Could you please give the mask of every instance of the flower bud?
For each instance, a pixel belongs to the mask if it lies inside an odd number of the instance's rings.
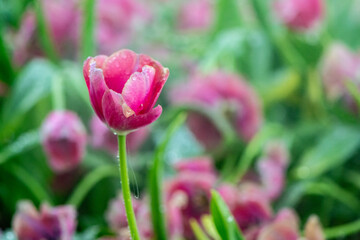
[[[133,51],[124,49],[117,52],[108,57],[103,55],[98,56],[94,58],[90,57],[84,62],[83,73],[89,91],[90,101],[97,115],[114,133],[123,135],[150,124],[158,118],[162,114],[162,109],[160,105],[154,108],[156,102],[169,75],[169,70],[156,61],[145,55],[141,54],[137,54]]]
[[[262,120],[262,113],[259,99],[251,86],[247,84],[245,80],[235,75],[222,72],[217,72],[209,75],[196,75],[192,77],[191,81],[178,87],[171,92],[171,100],[177,104],[186,104],[193,105],[208,111],[216,111],[224,116],[233,126],[240,138],[248,142],[256,133],[260,127]],[[204,145],[208,149],[212,149],[219,145],[223,137],[219,131],[207,117],[198,113],[193,112],[189,114],[188,123],[190,129],[194,134],[198,141]]]
[[[306,30],[311,28],[322,18],[323,12],[324,4],[322,0],[277,0],[275,3],[275,10],[278,16],[283,23],[289,28],[294,30],[301,31]]]
[[[68,171],[79,165],[85,152],[86,142],[86,131],[81,121],[77,115],[70,111],[54,111],[47,116],[42,126],[41,131],[42,144],[48,158],[50,167],[56,172],[60,173]]]
[[[16,235],[19,240],[27,240],[50,239],[69,240],[73,239],[73,237],[76,227],[76,213],[74,208],[70,206],[61,206],[53,208],[45,204],[43,204],[38,212],[31,202],[23,201],[18,204],[18,208],[13,220],[13,229]]]

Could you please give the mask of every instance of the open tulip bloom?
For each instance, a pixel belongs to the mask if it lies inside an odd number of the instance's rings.
[[[83,72],[88,89],[91,103],[94,110],[97,115],[114,133],[118,135],[119,150],[120,172],[125,209],[132,238],[136,240],[140,239],[136,223],[135,215],[132,205],[126,159],[126,135],[130,132],[150,124],[156,120],[162,113],[162,107],[159,105],[154,107],[162,89],[169,75],[169,70],[165,68],[158,62],[146,55],[141,54],[137,54],[133,51],[124,49],[117,52],[109,56],[100,55],[93,58],[89,57],[84,63]]]

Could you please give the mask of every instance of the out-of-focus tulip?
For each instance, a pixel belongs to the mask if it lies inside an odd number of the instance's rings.
[[[296,240],[299,238],[299,234],[298,230],[299,226],[297,217],[295,213],[291,210],[289,209],[284,209],[280,211],[276,217],[273,222],[264,227],[259,234],[257,240]]]
[[[52,208],[44,203],[41,208],[39,213],[33,205],[33,204],[27,201],[23,201],[18,204],[18,209],[14,217],[13,222],[13,229],[16,235],[19,240],[28,240],[51,239],[69,240],[73,239],[73,235],[75,231],[76,227],[76,213],[74,208],[70,206],[61,206]]]
[[[68,171],[78,166],[82,159],[85,151],[86,143],[86,137],[87,139],[85,128],[79,118],[75,113],[68,111],[54,111],[48,115],[43,124],[41,130],[42,143],[49,160],[49,165],[54,171],[59,173]]]
[[[208,172],[207,168],[205,172],[203,167],[200,171],[196,171],[197,168],[191,167],[187,168],[180,168],[181,170],[175,178],[167,182],[166,188],[166,202],[171,203],[172,211],[180,210],[174,215],[175,219],[171,216],[169,220],[171,226],[179,227],[171,223],[180,221],[179,218],[181,218],[183,236],[188,239],[193,239],[193,233],[188,220],[193,219],[199,220],[202,215],[209,213],[210,193],[211,188],[215,185],[216,177],[214,174],[214,169]],[[194,166],[199,165],[198,159],[193,161],[195,161]],[[173,229],[170,229],[170,232],[177,232]],[[191,163],[191,161],[187,161],[187,165]]]
[[[114,155],[118,153],[118,143],[116,135],[95,115],[91,120],[90,126],[92,131],[91,142],[93,147],[101,149],[105,149]],[[131,153],[137,152],[136,151],[146,139],[149,134],[149,128],[144,127],[136,131],[129,134],[128,135],[126,140],[127,144],[127,150]]]
[[[284,144],[280,142],[271,142],[268,146],[264,157],[258,161],[258,165],[257,165],[260,176],[261,181],[265,193],[270,200],[273,200],[279,197],[284,187],[284,183],[286,180],[286,171],[289,159],[289,154]]]
[[[342,97],[349,98],[349,95],[345,85],[346,82],[349,81],[356,83],[360,80],[360,55],[354,53],[344,45],[340,43],[333,44],[328,50],[326,54],[325,54],[322,66],[322,77],[325,89],[328,97],[333,100],[338,99]]]
[[[228,204],[229,208],[233,215],[240,228],[245,232],[253,227],[257,226],[261,223],[270,220],[272,216],[272,210],[268,199],[262,190],[260,186],[250,183],[243,183],[238,189],[234,188],[231,192],[231,188],[225,192],[223,188],[219,190],[220,194],[223,194],[224,201]]]
[[[79,31],[81,14],[78,5],[78,0],[41,0],[44,16],[49,29],[50,36],[58,53],[64,57],[70,57],[74,58],[75,49],[77,48],[79,36]],[[38,56],[43,54],[39,45],[39,40],[36,35],[38,26],[36,20],[34,9],[29,9],[24,15],[21,26],[18,32],[16,33],[14,41],[14,62],[19,65],[21,65],[32,56]]]
[[[108,57],[103,55],[98,56],[94,58],[90,57],[85,61],[83,69],[84,76],[89,92],[91,103],[98,117],[114,132],[118,134],[125,134],[150,124],[154,121],[161,115],[162,109],[160,105],[154,108],[154,106],[169,75],[169,70],[165,68],[158,62],[143,54],[137,54],[133,51],[124,49],[117,52]]]
[[[99,48],[99,52],[102,54],[110,54],[118,49],[122,48],[129,44],[137,29],[150,20],[150,13],[143,0],[99,0],[97,3],[97,16],[98,18],[96,31],[97,40]]]
[[[204,30],[208,29],[211,25],[213,21],[214,11],[214,7],[212,1],[208,0],[192,0],[190,1],[185,1],[180,7],[178,15],[178,25],[180,29],[189,30],[199,30],[203,29]]]
[[[110,201],[106,214],[106,219],[112,230],[114,230],[118,235],[119,239],[131,239],[127,220],[125,208],[122,196],[120,194],[117,198]],[[150,212],[144,200],[140,200],[132,198],[132,201],[135,215],[137,219],[139,226],[142,226],[138,229],[140,230],[141,239],[152,239],[153,235]]]
[[[247,84],[243,79],[236,75],[222,72],[217,72],[209,75],[197,75],[193,76],[190,82],[178,87],[171,92],[171,99],[177,104],[185,104],[194,105],[209,110],[217,110],[226,117],[232,123],[238,134],[243,140],[248,141],[253,137],[260,127],[262,120],[262,112],[258,97],[250,85]],[[219,145],[222,138],[221,134],[211,121],[204,116],[197,113],[190,113],[188,120],[188,124],[195,137],[208,149],[212,149]]]
[[[186,159],[177,163],[174,168],[179,172],[192,172],[199,173],[199,172],[212,174],[216,175],[211,158],[207,157],[196,157],[194,158]]]
[[[315,24],[321,20],[323,13],[324,9],[324,5],[323,0],[277,0],[275,3],[275,10],[278,16],[284,23],[289,28],[294,30],[301,31],[309,29],[315,25]]]
[[[318,217],[315,215],[311,215],[313,216],[310,216],[305,225],[305,236],[306,240],[325,240],[325,235]]]

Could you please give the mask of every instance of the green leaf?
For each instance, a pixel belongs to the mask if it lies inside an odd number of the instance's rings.
[[[240,230],[230,211],[225,203],[219,194],[219,193],[214,190],[212,190],[212,196],[210,204],[210,210],[216,227],[218,232],[221,237],[222,240],[245,240],[245,239]]]
[[[223,30],[235,27],[239,27],[241,24],[241,20],[239,14],[240,12],[238,6],[238,1],[234,0],[217,0],[216,13],[214,28],[214,35],[220,31]]]
[[[298,165],[294,171],[294,175],[299,178],[312,178],[320,175],[345,163],[358,148],[360,144],[360,130],[356,128],[352,127],[344,126],[337,126],[332,129],[313,147],[304,153]]]
[[[211,215],[203,215],[201,218],[201,222],[204,228],[210,237],[215,240],[220,240],[221,238],[215,226],[214,221]]]
[[[39,144],[40,140],[38,130],[37,130],[29,132],[25,133],[24,133],[14,141],[3,149],[1,150],[0,155],[0,165],[2,164],[12,157],[18,154],[23,153],[28,150],[33,148]]]
[[[190,225],[192,229],[197,240],[210,240],[206,234],[198,223],[197,220],[193,219],[190,219]]]
[[[360,108],[360,93],[358,88],[354,82],[350,81],[346,81],[346,84],[345,82],[346,87],[350,93],[351,95],[354,99],[356,103],[358,108]]]
[[[245,149],[245,150],[238,163],[238,165],[234,172],[229,178],[230,181],[236,182],[243,177],[243,176],[251,166],[252,162],[262,149],[262,148],[267,141],[280,133],[281,131],[280,126],[276,125],[269,124],[269,125],[264,126],[261,131],[257,133],[257,134],[250,142]]]
[[[76,187],[71,196],[69,197],[68,204],[73,205],[76,207],[79,207],[81,203],[89,192],[97,183],[105,178],[112,177],[119,177],[119,172],[117,168],[116,167],[115,169],[113,165],[104,165],[95,169],[86,175]]]
[[[360,229],[360,219],[353,222],[339,226],[334,227],[326,229],[324,229],[324,234],[325,232],[326,239],[332,239],[336,238],[339,239],[343,239],[344,237],[352,234],[359,233]]]
[[[41,100],[51,93],[53,76],[54,78],[56,69],[53,64],[46,60],[36,59],[29,63],[21,72],[18,76],[12,89],[12,93],[4,104],[2,115],[2,123],[0,127],[0,134],[8,134],[13,132],[13,128],[19,119],[23,115],[33,107]]]
[[[0,78],[3,82],[9,84],[10,86],[13,82],[15,75],[14,68],[13,70],[12,63],[10,57],[10,55],[5,42],[4,39],[4,34],[2,28],[2,26],[0,26],[0,63],[1,69],[0,74]]]
[[[87,57],[91,56],[95,56],[94,55],[96,51],[95,38],[95,19],[96,21],[95,12],[95,7],[96,1],[94,0],[86,0],[84,1],[83,10],[84,22],[82,32],[81,56],[81,61],[85,61]]]
[[[150,195],[151,213],[152,221],[154,229],[155,238],[159,240],[166,240],[167,238],[165,222],[164,213],[164,204],[162,200],[162,187],[163,165],[163,160],[165,151],[167,146],[170,139],[179,128],[184,122],[186,118],[186,113],[180,113],[171,124],[168,128],[163,140],[156,150],[155,155],[154,162],[150,172],[149,178],[150,186]]]

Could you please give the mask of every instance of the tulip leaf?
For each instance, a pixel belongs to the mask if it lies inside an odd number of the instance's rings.
[[[217,3],[216,10],[216,14],[214,28],[214,33],[218,33],[220,31],[231,28],[235,27],[239,27],[241,24],[240,13],[238,5],[238,1],[234,0],[218,0]]]
[[[306,151],[302,157],[298,166],[294,171],[295,176],[303,179],[316,177],[342,164],[349,159],[353,153],[357,150],[360,144],[360,131],[358,128],[346,126],[337,126],[327,132],[325,136],[313,147]]]
[[[28,64],[18,75],[12,88],[12,92],[4,104],[2,114],[2,123],[0,127],[0,134],[5,135],[13,132],[13,129],[18,122],[20,118],[40,101],[51,93],[52,86],[52,82],[56,69],[54,65],[48,61],[39,59],[35,59]]]
[[[153,165],[151,169],[149,177],[150,189],[150,195],[151,213],[152,221],[154,229],[155,239],[162,240],[166,240],[167,238],[164,213],[164,206],[162,192],[163,161],[166,148],[168,144],[170,139],[184,122],[186,118],[186,113],[180,113],[173,121],[168,128],[162,141],[156,150]]]
[[[10,85],[14,82],[13,81],[15,74],[14,69],[13,69],[10,57],[9,50],[6,45],[4,38],[5,34],[4,36],[3,30],[1,25],[0,28],[0,66],[2,66],[1,68],[0,75],[0,79],[4,82]]]
[[[204,228],[210,237],[215,240],[220,240],[221,238],[215,226],[214,221],[211,215],[203,215],[201,218],[201,222]]]
[[[39,134],[37,130],[29,132],[25,133],[24,133],[14,141],[10,144],[0,151],[0,165],[2,164],[12,157],[18,154],[20,154],[38,145],[40,142]]]
[[[197,221],[198,220],[192,219],[190,219],[190,225],[192,229],[197,240],[210,240]]]
[[[225,203],[219,193],[214,190],[212,190],[212,196],[210,204],[210,210],[217,230],[222,240],[245,240],[245,239],[240,230],[230,211]]]

